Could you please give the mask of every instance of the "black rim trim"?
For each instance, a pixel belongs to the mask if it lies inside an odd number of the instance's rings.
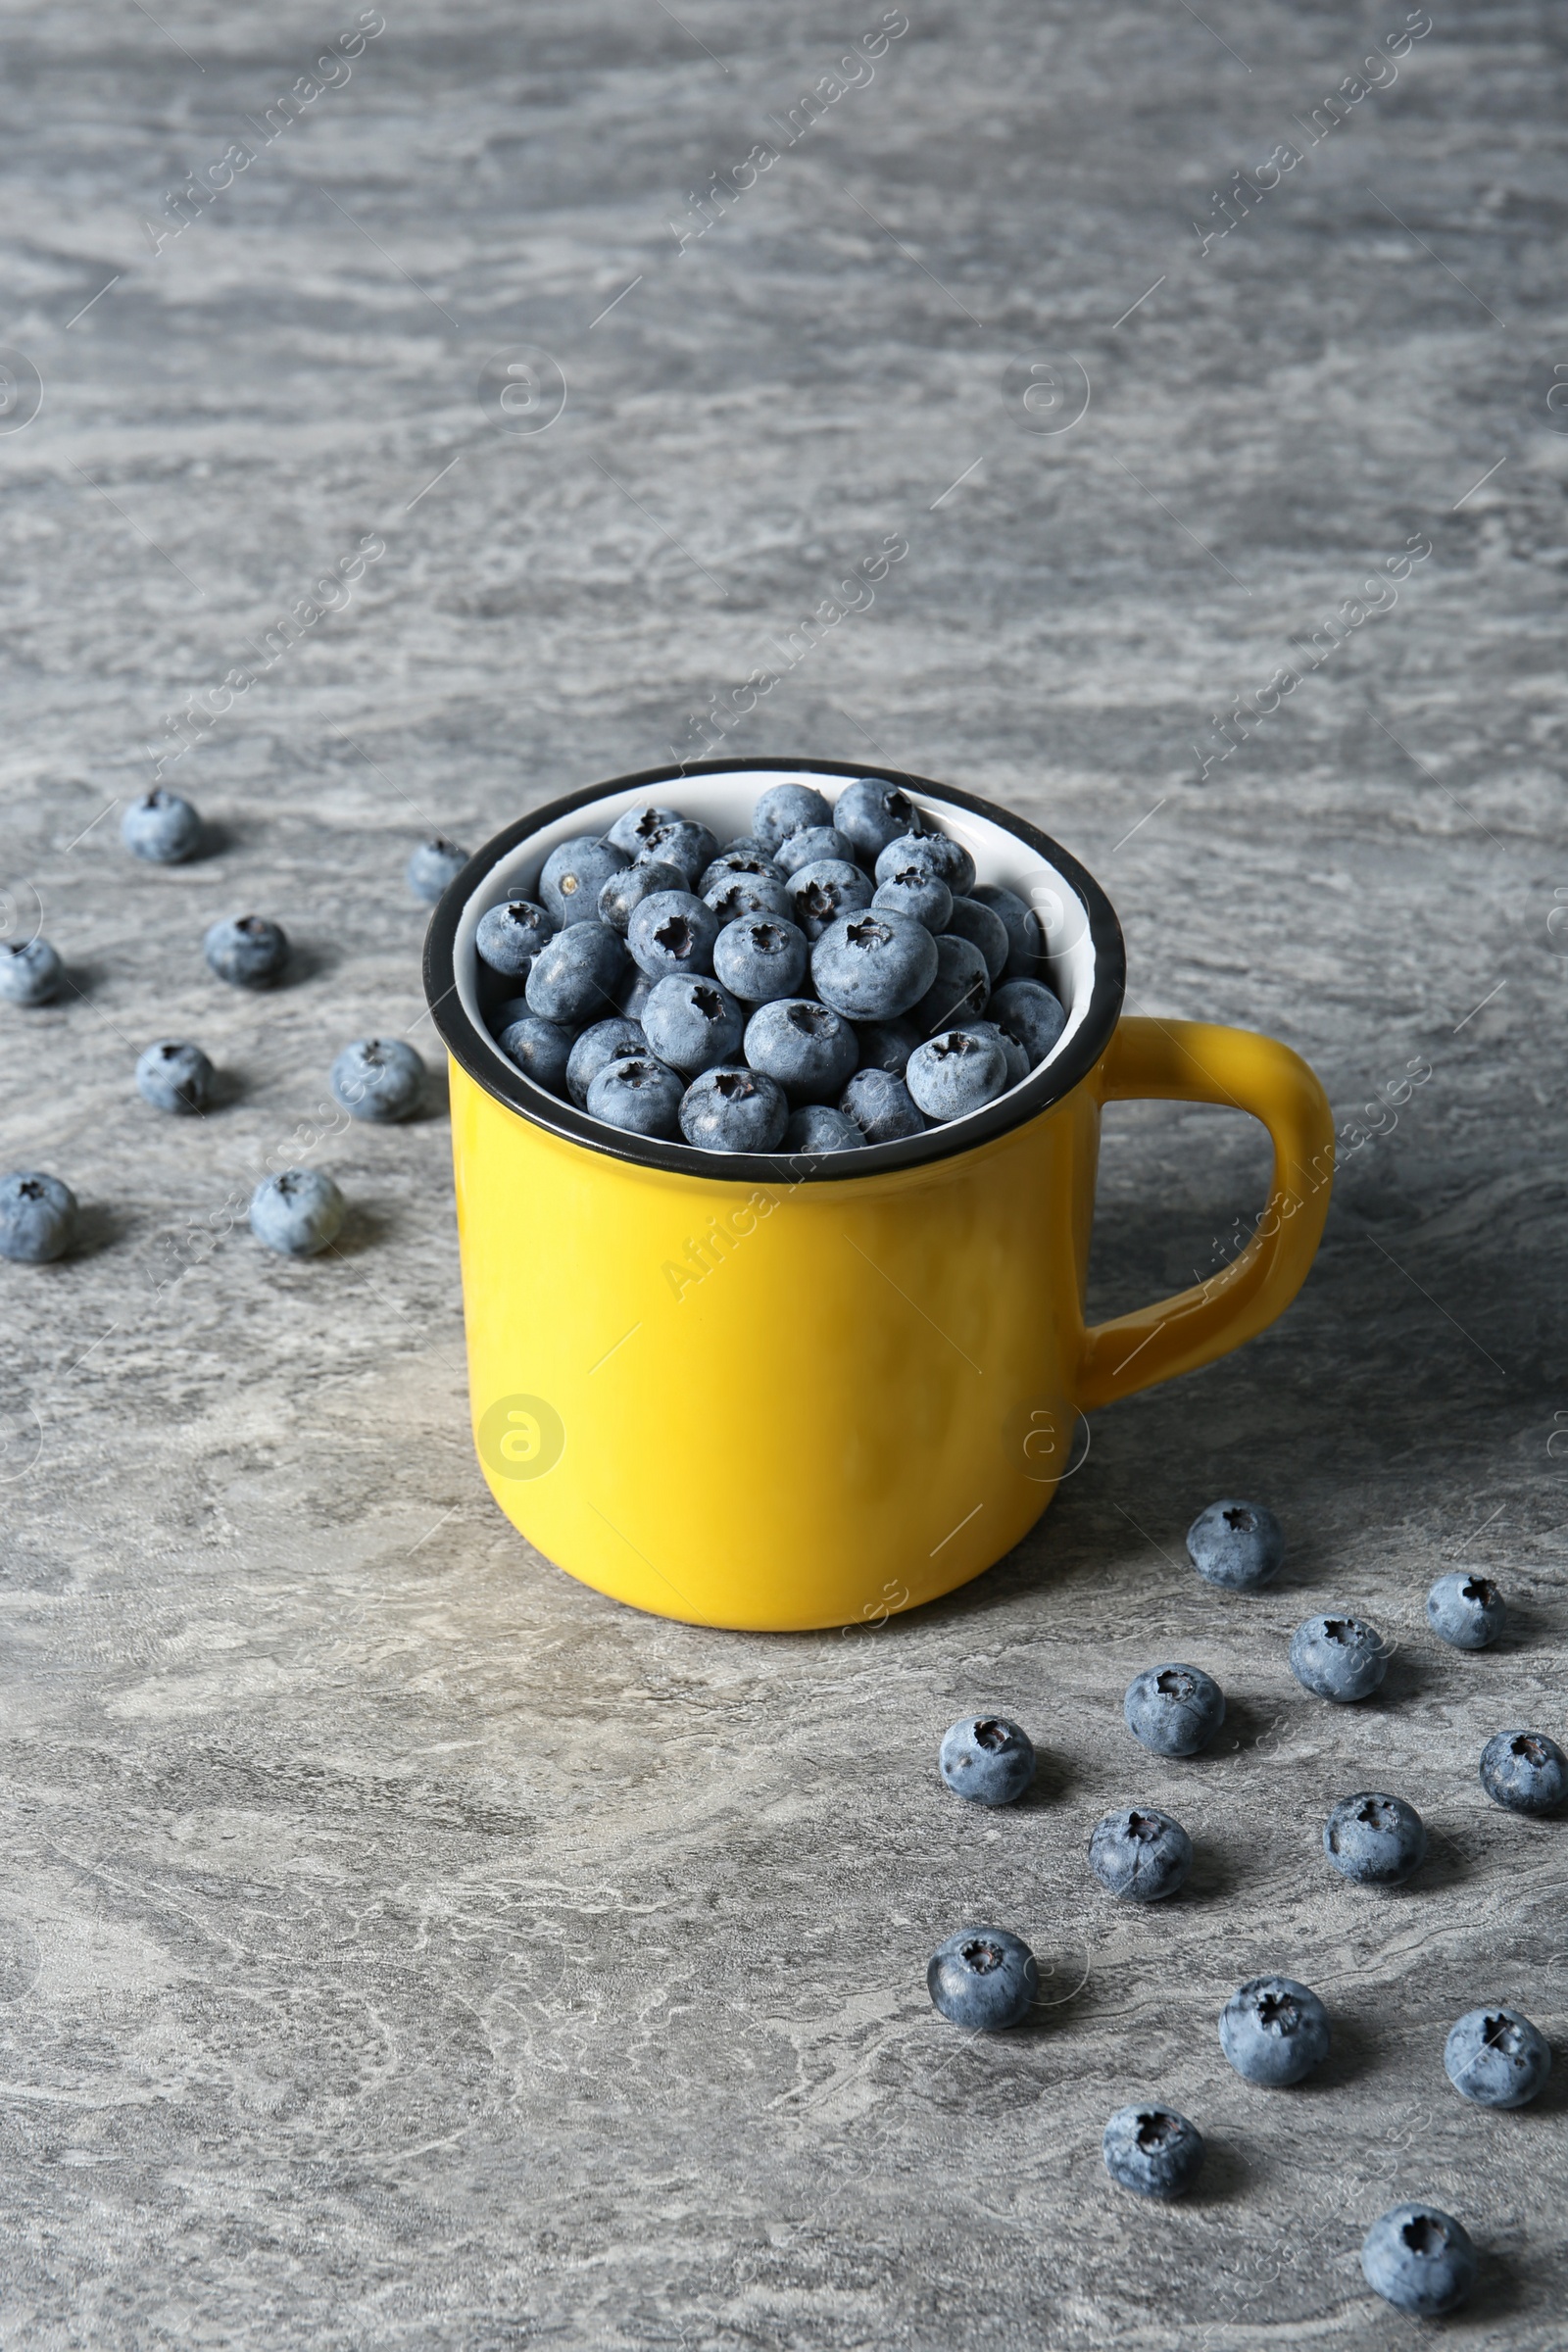
[[[459,1064],[485,1092],[538,1127],[605,1155],[681,1176],[700,1176],[724,1182],[844,1182],[932,1163],[982,1147],[1039,1116],[1079,1085],[1103,1054],[1119,1018],[1125,988],[1125,948],[1117,917],[1102,890],[1077,859],[1042,831],[1004,808],[931,779],[879,766],[818,759],[759,756],[665,765],[599,782],[538,808],[490,839],[469,860],[436,905],[426,935],[422,967],[426,997],[436,1029]],[[464,908],[494,867],[537,831],[612,794],[648,789],[691,776],[756,770],[872,778],[962,809],[1000,826],[1053,865],[1084,902],[1095,955],[1095,982],[1088,1015],[1060,1057],[980,1113],[918,1137],[837,1154],[717,1153],[612,1130],[503,1065],[493,1042],[469,1017],[458,994],[455,967],[456,933]]]

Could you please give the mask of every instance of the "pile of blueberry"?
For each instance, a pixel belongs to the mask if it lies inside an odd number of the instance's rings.
[[[1220,2050],[1243,2081],[1271,2089],[1297,2084],[1324,2063],[1330,2048],[1330,2015],[1317,1993],[1290,1977],[1250,1979],[1229,1995],[1217,2021]],[[1473,2287],[1478,2260],[1464,2226],[1436,2206],[1409,2203],[1379,2217],[1361,2249],[1364,2278],[1377,2293],[1402,2310],[1431,2318],[1457,2308]],[[996,2031],[1021,2023],[1039,1994],[1039,1968],[1029,1945],[1004,1928],[975,1925],[945,1939],[928,1964],[927,1984],[937,2010],[968,2031]],[[1541,2092],[1551,2067],[1550,2044],[1533,2022],[1505,2003],[1473,2007],[1450,2028],[1443,2054],[1446,2076],[1461,2098],[1490,2109],[1521,2108]],[[1136,1804],[1105,1815],[1089,1837],[1089,1869],[1110,1895],[1144,1904],[1166,1900],[1184,1885],[1195,1857],[1192,1839],[1181,1824],[1152,1805]],[[1386,1888],[1405,1882],[1426,1857],[1426,1831],[1415,1808],[1397,1795],[1362,1790],[1334,1805],[1321,1836],[1327,1862],[1353,1884]],[[1118,2109],[1104,2129],[1102,2154],[1111,2180],[1149,2198],[1175,2198],[1193,2186],[1204,2159],[1203,2135],[1189,2118],[1161,2106],[1137,2104]],[[1210,1742],[1225,1717],[1220,1685],[1196,1667],[1174,1663],[1138,1674],[1123,1697],[1125,1725],[1145,1747],[1164,1757],[1190,1757]],[[1004,1717],[977,1717],[954,1723],[942,1740],[938,1767],[947,1786],[962,1797],[991,1807],[1017,1802],[1034,1781],[1037,1754],[1028,1733]],[[1376,1629],[1349,1615],[1319,1615],[1298,1627],[1288,1648],[1292,1673],[1308,1691],[1340,1704],[1362,1700],[1382,1684],[1390,1652]],[[1275,1576],[1284,1558],[1283,1535],[1274,1515],[1261,1505],[1222,1500],[1201,1513],[1187,1533],[1188,1553],[1201,1578],[1234,1591],[1258,1590]],[[1489,1797],[1505,1809],[1544,1816],[1568,1803],[1568,1756],[1544,1733],[1504,1729],[1486,1743],[1479,1776]],[[1476,1651],[1496,1640],[1506,1613],[1501,1593],[1488,1578],[1453,1571],[1433,1584],[1425,1608],[1434,1631],[1453,1647]]]
[[[255,1189],[248,1219],[255,1238],[279,1253],[309,1257],[328,1248],[341,1229],[347,1205],[335,1181],[320,1171],[293,1167],[268,1177]],[[368,1039],[352,1042],[334,1059],[328,1079],[334,1100],[354,1118],[375,1124],[406,1119],[417,1110],[427,1080],[421,1055],[402,1039]],[[0,1176],[0,1257],[30,1263],[53,1262],[70,1249],[79,1227],[79,1205],[71,1188],[55,1175],[24,1169]],[[289,961],[290,944],[280,925],[257,914],[214,922],[203,937],[204,957],[213,974],[237,988],[264,989],[277,983]],[[164,1038],[148,1046],[135,1062],[134,1082],[143,1100],[170,1114],[205,1114],[213,1102],[216,1073],[208,1054],[193,1042]],[[197,855],[203,844],[202,822],[191,804],[159,788],[133,801],[122,821],[122,839],[132,856],[154,864],[181,864]],[[0,1001],[29,1008],[52,1004],[69,984],[63,960],[46,939],[0,944]],[[416,897],[432,904],[466,863],[467,852],[440,839],[420,844],[409,860],[406,877]]]
[[[660,806],[633,807],[608,829],[561,842],[544,861],[536,899],[510,899],[480,918],[475,944],[494,1003],[487,1018],[496,1043],[526,1077],[614,1129],[714,1151],[835,1152],[909,1137],[980,1109],[1022,1081],[1056,1045],[1066,1014],[1045,978],[1044,939],[1032,909],[1010,889],[977,885],[969,852],[929,822],[903,792],[877,779],[857,779],[834,804],[806,783],[779,783],[759,795],[749,834],[721,846],[708,826]]]

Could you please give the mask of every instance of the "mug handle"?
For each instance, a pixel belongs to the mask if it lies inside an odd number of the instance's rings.
[[[1274,1147],[1272,1186],[1256,1236],[1237,1257],[1204,1283],[1086,1330],[1078,1383],[1078,1402],[1088,1411],[1205,1364],[1244,1344],[1277,1318],[1296,1296],[1313,1260],[1327,1213],[1334,1166],[1334,1118],[1322,1087],[1308,1065],[1288,1047],[1260,1034],[1214,1024],[1124,1016],[1100,1070],[1102,1100],[1167,1099],[1244,1108],[1267,1127]]]

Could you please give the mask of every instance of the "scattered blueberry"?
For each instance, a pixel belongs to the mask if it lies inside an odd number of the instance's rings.
[[[409,1119],[418,1108],[426,1074],[422,1057],[406,1041],[397,1039],[359,1040],[342,1050],[332,1062],[329,1083],[335,1100],[357,1119],[377,1124]]]
[[[746,916],[768,916],[793,922],[793,906],[783,880],[766,875],[732,872],[720,876],[703,891],[704,902],[713,912],[721,927]]]
[[[1152,2106],[1128,2106],[1112,2116],[1103,2133],[1102,2150],[1106,2171],[1114,2182],[1141,2195],[1161,2200],[1175,2199],[1191,2188],[1204,2160],[1204,2142],[1196,2126],[1180,2114]]]
[[[837,1107],[858,1127],[867,1146],[910,1138],[925,1133],[925,1121],[902,1080],[881,1069],[861,1069],[855,1071],[839,1100]]]
[[[255,914],[214,922],[205,935],[203,945],[206,960],[216,975],[234,985],[255,988],[269,985],[278,977],[289,959],[289,943],[280,926]]]
[[[257,1240],[277,1253],[299,1256],[314,1255],[331,1245],[341,1228],[345,1212],[344,1199],[334,1180],[318,1170],[290,1169],[263,1180],[253,1195],[249,1214],[250,1227]]]
[[[704,975],[711,972],[713,950],[719,932],[718,919],[710,908],[690,891],[658,891],[634,908],[627,928],[627,945],[638,967],[656,981],[673,973]]]
[[[869,906],[873,885],[858,866],[836,859],[817,860],[799,868],[786,882],[794,918],[813,944],[843,917]]]
[[[1194,1857],[1189,1833],[1170,1817],[1147,1805],[1107,1814],[1097,1826],[1090,1838],[1089,1853],[1092,1872],[1114,1896],[1141,1902],[1162,1900],[1176,1893],[1187,1879]]]
[[[920,1111],[936,1121],[951,1121],[983,1107],[1006,1090],[1008,1060],[1000,1040],[995,1043],[962,1029],[951,1029],[921,1045],[910,1056],[904,1081]]]
[[[858,1044],[853,1026],[828,1005],[808,999],[788,999],[761,1005],[747,1022],[744,1053],[748,1063],[783,1088],[793,1105],[811,1102],[828,1102],[839,1097],[857,1061]]]
[[[438,836],[420,843],[410,856],[405,871],[408,886],[415,897],[430,905],[437,902],[468,861],[468,853],[458,845]]]
[[[998,2031],[1016,2025],[1027,2013],[1039,1990],[1039,1969],[1029,1945],[1009,1932],[994,1927],[965,1928],[945,1940],[933,1955],[927,1970],[927,1984],[934,2006],[953,2023],[971,2031]]]
[[[204,1111],[210,1102],[215,1072],[207,1054],[194,1044],[165,1039],[147,1047],[135,1064],[135,1083],[143,1099],[155,1108],[172,1113]]]
[[[855,1123],[838,1110],[824,1104],[807,1103],[793,1113],[785,1132],[784,1147],[788,1152],[822,1154],[863,1148],[865,1140]]]
[[[74,1195],[60,1179],[39,1172],[20,1171],[0,1176],[0,1256],[19,1262],[46,1263],[57,1259],[68,1250],[75,1234],[78,1210]]]
[[[757,801],[753,817],[753,835],[770,854],[792,834],[813,827],[833,825],[833,806],[815,788],[796,783],[782,783],[765,790]]]
[[[1231,1500],[1212,1503],[1200,1513],[1187,1532],[1186,1544],[1190,1558],[1199,1575],[1210,1584],[1237,1591],[1255,1591],[1271,1582],[1284,1562],[1284,1537],[1278,1521],[1264,1505]]]
[[[1044,954],[1044,936],[1034,910],[1017,894],[1003,886],[976,884],[968,895],[1000,917],[1008,935],[1009,949],[1005,969],[1006,980],[1039,979]]]
[[[1554,1740],[1543,1734],[1520,1730],[1506,1730],[1495,1735],[1484,1747],[1480,1764],[1480,1778],[1487,1793],[1499,1807],[1533,1815],[1546,1815],[1556,1810],[1568,1795],[1568,1758]]]
[[[947,834],[922,832],[897,837],[877,854],[874,873],[879,884],[903,866],[923,866],[943,879],[956,897],[967,894],[976,879],[973,859],[961,844]]]
[[[1338,1703],[1351,1703],[1367,1697],[1382,1685],[1390,1655],[1381,1636],[1368,1623],[1348,1616],[1322,1615],[1306,1620],[1293,1635],[1288,1657],[1295,1677],[1310,1692]]]
[[[1494,1642],[1502,1630],[1505,1614],[1504,1598],[1496,1586],[1485,1577],[1457,1571],[1439,1578],[1427,1595],[1426,1612],[1433,1629],[1447,1644],[1467,1650],[1480,1650]]]
[[[680,1129],[687,1143],[709,1151],[734,1152],[774,1151],[782,1143],[790,1116],[785,1092],[769,1077],[747,1067],[710,1068],[694,1079],[680,1105]]]
[[[739,999],[749,1004],[760,1004],[796,996],[806,974],[809,950],[804,935],[792,922],[775,918],[751,916],[730,922],[719,932],[711,953],[714,975]]]
[[[1401,2204],[1381,2215],[1368,2231],[1361,2250],[1361,2267],[1369,2287],[1395,2308],[1424,2318],[1440,2317],[1457,2308],[1471,2292],[1478,2270],[1474,2245],[1461,2224],[1439,2209],[1425,2204]]]
[[[681,821],[677,811],[653,805],[642,804],[623,811],[609,828],[604,838],[633,860],[647,850],[654,836],[663,827]]]
[[[561,1093],[567,1083],[573,1045],[573,1029],[526,1009],[497,1030],[497,1044],[523,1075],[548,1092]],[[604,1022],[599,1027],[620,1025]]]
[[[683,875],[687,887],[695,891],[700,878],[717,856],[717,843],[707,825],[681,818],[674,818],[661,825],[650,833],[640,854],[642,861],[658,861],[674,867]]]
[[[1176,1664],[1143,1671],[1129,1685],[1124,1697],[1124,1718],[1131,1733],[1149,1749],[1166,1756],[1192,1756],[1208,1743],[1225,1720],[1225,1699],[1216,1681],[1196,1667]]]
[[[919,1031],[906,1019],[857,1022],[860,1068],[878,1068],[902,1079],[912,1052],[922,1042]]]
[[[622,937],[626,936],[632,914],[643,902],[657,894],[687,893],[686,877],[679,867],[656,858],[640,859],[609,876],[601,886],[597,902],[598,918]]]
[[[1337,1870],[1356,1884],[1381,1886],[1398,1886],[1413,1874],[1425,1857],[1427,1840],[1424,1825],[1416,1809],[1396,1796],[1363,1790],[1339,1802],[1330,1813],[1323,1832],[1324,1852]]]
[[[529,1010],[547,1019],[574,1028],[606,1017],[613,1008],[626,968],[625,946],[611,929],[592,920],[570,923],[543,946],[528,971],[525,992]]]
[[[1471,2102],[1494,2109],[1517,2109],[1536,2097],[1546,2082],[1551,2066],[1551,2050],[1546,2038],[1533,2023],[1516,2010],[1498,2005],[1470,2010],[1453,2025],[1445,2043],[1445,2070],[1457,2092]]]
[[[1024,1049],[1031,1068],[1037,1067],[1053,1050],[1065,1027],[1066,1015],[1062,1004],[1051,989],[1037,981],[1009,979],[992,995],[987,1010],[990,1018]]]
[[[1266,1976],[1244,1983],[1228,1999],[1219,2017],[1218,2034],[1224,2055],[1240,2077],[1256,2085],[1279,2087],[1296,2083],[1324,2062],[1330,2049],[1330,2029],[1326,2009],[1318,1996],[1303,1984],[1282,1977]]]
[[[562,842],[548,855],[539,879],[538,896],[546,909],[563,928],[597,921],[599,892],[610,875],[632,861],[627,852],[600,836],[584,835]]]
[[[556,920],[534,902],[517,898],[492,907],[480,918],[475,931],[475,950],[482,962],[499,974],[511,978],[525,978],[540,951],[559,930]]]
[[[875,888],[871,902],[872,910],[897,912],[914,918],[935,936],[949,929],[955,901],[946,882],[922,865],[898,868]]]
[[[959,1796],[991,1807],[1014,1803],[1029,1788],[1036,1773],[1036,1751],[1028,1734],[1017,1724],[1001,1716],[961,1719],[949,1729],[940,1744],[939,1767],[945,1783]]]
[[[903,791],[876,778],[860,778],[846,786],[832,811],[832,821],[859,858],[874,861],[888,843],[919,833],[921,822],[918,810]]]
[[[912,1007],[911,1018],[927,1037],[983,1014],[992,991],[985,956],[969,941],[950,932],[936,937],[937,972],[925,996]]]
[[[1008,1089],[1022,1082],[1029,1074],[1028,1056],[1020,1046],[990,1020],[967,1020],[956,1025],[961,1033],[994,1046],[1003,1055],[1005,1074],[1004,1088]]]
[[[888,1023],[908,1011],[928,991],[937,977],[939,953],[936,939],[914,918],[896,911],[868,911],[840,918],[818,936],[811,957],[811,976],[821,999],[851,1019]]]
[[[201,846],[202,825],[195,808],[180,797],[158,788],[129,803],[122,821],[122,844],[139,859],[164,864],[182,862],[191,858]]]
[[[570,1048],[564,1070],[566,1092],[577,1106],[586,1108],[588,1092],[594,1078],[611,1062],[648,1053],[646,1035],[639,1021],[619,1014],[599,1022],[582,1031]]]
[[[55,949],[44,939],[36,938],[28,942],[0,946],[0,999],[22,1005],[34,1006],[52,1002],[64,981],[64,966]]]
[[[1010,951],[1010,942],[1006,928],[995,911],[971,896],[953,897],[950,919],[945,926],[936,926],[951,935],[964,938],[979,949],[986,962],[989,980],[993,987],[1002,981]]]
[[[651,1054],[643,1054],[612,1061],[598,1072],[589,1085],[586,1107],[590,1115],[626,1132],[674,1141],[679,1135],[679,1112],[685,1086],[677,1073]]]
[[[739,1054],[747,1021],[742,1007],[716,980],[676,973],[656,983],[640,1015],[650,1048],[664,1063],[690,1077],[708,1069],[733,1062]]]

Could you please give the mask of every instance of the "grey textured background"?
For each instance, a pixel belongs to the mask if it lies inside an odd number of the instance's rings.
[[[1467,2220],[1485,2259],[1462,2345],[1564,2344],[1568,1966],[1563,1830],[1490,1810],[1474,1778],[1483,1739],[1518,1720],[1564,1735],[1563,1010],[1562,629],[1568,380],[1561,10],[1433,0],[1434,31],[1205,258],[1192,224],[1405,19],[1402,6],[909,4],[910,29],[703,240],[678,247],[688,191],[742,158],[882,13],[629,0],[451,10],[404,0],[338,87],[157,254],[144,223],[307,70],[335,22],[298,4],[5,7],[5,340],[43,379],[37,418],[2,434],[7,919],[56,941],[74,983],[59,1008],[5,1017],[5,1162],[57,1170],[88,1207],[84,1248],[54,1269],[3,1267],[5,1695],[0,1952],[6,2346],[701,2347],[1396,2347],[1411,2335],[1360,2286],[1359,2236],[1385,2204],[1427,2193]],[[332,1052],[353,1035],[422,1025],[404,858],[428,820],[469,843],[558,790],[655,760],[890,532],[910,554],[729,739],[738,751],[885,757],[1023,809],[1089,862],[1121,910],[1136,1006],[1259,1025],[1306,1053],[1353,1129],[1320,1261],[1298,1306],[1247,1354],[1109,1413],[1037,1536],[948,1605],[857,1637],[744,1639],[636,1617],[568,1583],[499,1521],[469,1457],[446,1122],[309,1137]],[[1256,1131],[1219,1112],[1142,1109],[1109,1119],[1095,1293],[1110,1312],[1207,1270],[1265,1182]],[[167,777],[198,800],[220,847],[184,870],[132,867],[114,808],[150,780],[149,741],[368,532],[386,556]],[[1325,2079],[1292,2095],[1250,2092],[1221,2062],[1212,2022],[1233,1984],[1266,1966],[1301,1975],[1330,2000],[1337,2049]],[[1037,1944],[1054,2002],[1028,2031],[976,2046],[930,2012],[923,1962],[954,1925],[992,1914]],[[1489,2117],[1453,2097],[1440,2059],[1454,2015],[1513,1998],[1556,2037],[1559,2081],[1534,2112]],[[1433,557],[1204,783],[1194,745],[1389,555],[1424,534]],[[1137,1795],[1171,1806],[1200,1842],[1192,1890],[1152,1917],[1112,1910],[1083,1860],[1097,1815]],[[1435,1858],[1405,1892],[1379,1900],[1335,1883],[1315,1845],[1328,1803],[1370,1781],[1422,1806]],[[1103,2180],[1098,2137],[1111,2107],[1157,2092],[1198,2118],[1212,2149],[1200,2195],[1147,2212]],[[340,1252],[303,1267],[267,1258],[224,1212],[278,1151],[329,1167],[355,1205]],[[941,1729],[982,1705],[1017,1712],[1048,1749],[1038,1797],[996,1821],[959,1811],[933,1774]],[[1221,1750],[1178,1771],[1132,1748],[1118,1694],[1163,1652],[1215,1670],[1233,1697]],[[1291,1685],[1288,1630],[1331,1602],[1361,1605],[1401,1645],[1383,1700],[1342,1714]],[[1223,1493],[1271,1500],[1292,1541],[1279,1590],[1248,1601],[1200,1588],[1181,1555],[1189,1516]],[[295,983],[256,1002],[205,976],[201,926],[246,907],[279,916],[302,950]],[[1444,1654],[1422,1625],[1424,1588],[1446,1562],[1492,1567],[1518,1605],[1495,1655]],[[134,1052],[169,1032],[206,1043],[229,1091],[202,1124],[160,1120],[131,1090]],[[546,432],[498,431],[474,390],[489,356],[524,343],[554,354],[569,397]]]

